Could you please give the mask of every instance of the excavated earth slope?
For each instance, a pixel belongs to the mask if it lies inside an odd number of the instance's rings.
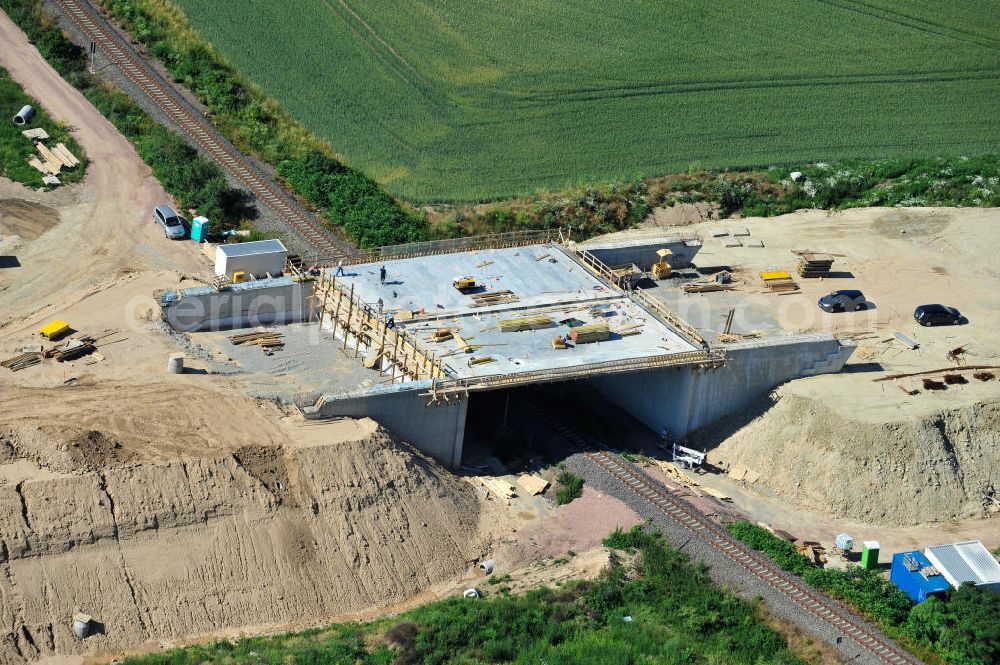
[[[157,643],[232,627],[277,625],[311,621],[401,600],[436,582],[466,571],[475,554],[470,551],[478,527],[479,507],[472,488],[381,431],[363,440],[295,447],[245,447],[200,458],[139,464],[125,460],[88,471],[75,471],[38,443],[38,432],[7,431],[0,440],[0,663],[18,663],[55,653],[97,653]],[[73,612],[84,611],[97,620],[100,633],[80,643],[70,631]],[[116,451],[116,444],[95,431],[56,449]]]
[[[825,406],[821,401],[798,395],[787,386],[773,392],[774,405],[723,440],[708,456],[711,462],[721,465],[741,465],[761,474],[757,482],[805,507],[871,522],[904,525],[984,515],[991,510],[991,498],[1000,487],[1000,400],[981,401],[912,418],[897,410],[898,419],[879,422],[852,419]]]

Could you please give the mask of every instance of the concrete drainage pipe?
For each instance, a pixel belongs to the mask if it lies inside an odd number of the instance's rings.
[[[13,120],[14,124],[19,126],[27,124],[34,115],[36,110],[30,105],[24,105],[14,117]]]

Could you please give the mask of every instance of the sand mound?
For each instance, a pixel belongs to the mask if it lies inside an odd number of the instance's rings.
[[[69,472],[44,468],[17,453],[23,446],[14,434],[8,434],[0,464],[0,662],[16,663],[55,653],[95,653],[129,648],[236,627],[296,624],[399,601],[434,583],[465,571],[476,555],[479,506],[471,487],[446,473],[434,463],[379,431],[361,440],[290,447],[249,446],[200,458],[138,464],[108,460],[104,469]],[[71,633],[70,618],[75,610],[87,612],[100,622],[102,633],[80,643]],[[73,443],[93,447],[109,446],[107,434],[92,431]]]
[[[865,422],[843,417],[816,400],[794,394],[786,386],[773,394],[775,405],[722,440],[708,458],[718,465],[741,465],[761,474],[757,483],[808,508],[877,523],[904,525],[985,515],[991,508],[991,497],[1000,486],[1000,401],[988,401],[939,412],[929,417],[909,420],[899,411],[899,421]]]

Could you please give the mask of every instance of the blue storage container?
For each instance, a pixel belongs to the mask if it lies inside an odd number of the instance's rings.
[[[191,238],[196,242],[206,242],[209,231],[209,221],[207,218],[199,216],[194,218],[191,225]]]
[[[913,601],[918,603],[922,602],[932,595],[942,593],[947,590],[950,586],[946,579],[934,568],[924,554],[918,551],[897,553],[893,557],[890,572],[890,581],[907,594]]]

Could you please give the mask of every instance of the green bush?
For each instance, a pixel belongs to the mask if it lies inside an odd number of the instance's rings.
[[[761,620],[759,608],[716,587],[703,566],[692,564],[686,555],[667,546],[656,532],[641,526],[609,535],[608,541],[624,538],[637,553],[638,569],[626,571],[618,552],[613,551],[608,567],[592,582],[571,582],[556,590],[540,588],[519,596],[499,594],[476,600],[452,598],[420,607],[393,618],[369,624],[342,624],[295,633],[194,646],[124,660],[129,665],[200,665],[204,663],[255,663],[271,665],[290,663],[348,663],[382,665],[505,663],[536,665],[543,662],[580,664],[691,663],[723,663],[735,665],[800,664],[783,639]]]
[[[300,158],[282,161],[277,170],[291,187],[323,212],[338,225],[342,227],[364,247],[372,247],[418,241],[428,237],[426,220],[406,212],[374,182],[362,174],[319,152],[313,151]]]
[[[1000,593],[967,585],[941,599],[933,598],[915,606],[905,593],[876,571],[853,567],[843,570],[820,568],[795,552],[793,545],[758,526],[742,520],[727,525],[731,533],[752,548],[765,552],[783,569],[802,576],[810,584],[850,604],[859,612],[874,621],[889,635],[903,638],[908,646],[927,649],[955,665],[989,665],[1000,662],[1000,615]]]
[[[569,503],[581,496],[584,483],[584,478],[567,471],[563,471],[558,475],[557,480],[558,485],[555,497],[557,505],[564,505]]]

